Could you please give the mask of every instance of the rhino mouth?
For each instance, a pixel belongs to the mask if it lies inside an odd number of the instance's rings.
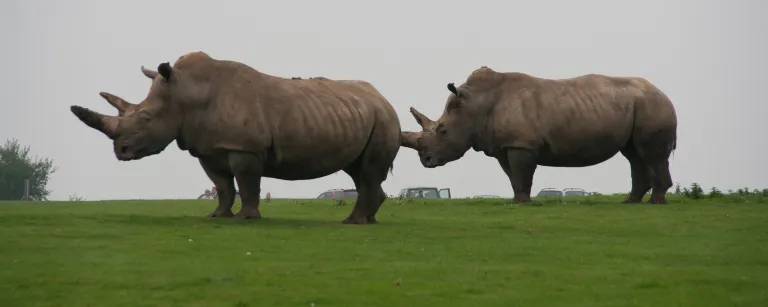
[[[123,161],[129,161],[138,160],[148,156],[155,155],[161,153],[168,146],[164,146],[157,149],[150,149],[146,147],[133,148],[128,145],[123,145],[116,149],[116,156],[118,160]]]
[[[433,168],[441,166],[445,164],[445,162],[435,156],[431,154],[428,153],[423,155],[421,160],[422,164],[425,168]]]

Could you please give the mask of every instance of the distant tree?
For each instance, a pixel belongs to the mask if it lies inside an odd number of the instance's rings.
[[[716,187],[713,186],[710,191],[709,196],[710,198],[714,198],[723,196],[722,192]]]
[[[53,164],[53,161],[47,158],[43,159],[38,158],[32,159],[29,154],[30,150],[29,146],[23,148],[16,139],[11,140],[6,140],[6,143],[0,147],[0,200],[20,200],[24,195],[24,181],[28,179],[30,182],[30,198],[33,200],[46,200],[51,191],[46,188],[50,177],[56,170]]]
[[[704,191],[703,190],[699,184],[694,182],[694,183],[691,184],[691,188],[689,193],[690,197],[694,199],[700,199]]]

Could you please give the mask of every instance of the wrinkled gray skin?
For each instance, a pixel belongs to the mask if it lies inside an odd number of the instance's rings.
[[[645,79],[634,77],[615,77],[593,74],[568,79],[554,80],[538,78],[521,73],[503,73],[484,67],[474,71],[461,86],[455,87],[451,82],[448,86],[450,93],[442,115],[436,122],[431,120],[412,107],[411,112],[422,128],[422,132],[402,132],[402,146],[417,150],[423,166],[429,168],[439,167],[460,158],[471,148],[497,160],[510,181],[517,202],[529,202],[534,173],[538,165],[554,167],[585,167],[602,163],[620,152],[631,164],[632,190],[624,203],[640,203],[647,192],[653,188],[649,203],[666,203],[666,192],[673,185],[667,160],[676,146],[677,120],[675,109],[667,96]]]
[[[198,159],[208,177],[214,182],[219,194],[219,205],[209,216],[216,217],[231,217],[235,194],[235,179],[240,189],[242,208],[235,216],[239,218],[260,218],[259,203],[261,177],[289,180],[304,180],[322,177],[342,170],[352,178],[359,194],[354,208],[344,223],[361,224],[376,223],[375,216],[386,196],[380,184],[385,180],[400,147],[400,125],[398,117],[390,103],[369,82],[320,78],[292,80],[264,74],[242,63],[214,59],[201,51],[181,56],[173,66],[163,62],[155,72],[142,67],[143,74],[153,81],[146,99],[138,104],[131,104],[116,96],[106,93],[100,94],[119,111],[118,116],[106,116],[78,106],[72,106],[71,110],[81,121],[112,139],[117,159],[124,161],[141,159],[158,153],[175,140],[179,147]]]

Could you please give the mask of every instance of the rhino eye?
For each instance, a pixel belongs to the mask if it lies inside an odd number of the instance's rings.
[[[441,135],[445,135],[447,132],[447,131],[442,124],[442,123],[438,125],[436,129],[437,133]]]

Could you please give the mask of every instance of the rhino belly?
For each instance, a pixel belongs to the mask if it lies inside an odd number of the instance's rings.
[[[299,180],[312,179],[326,176],[338,172],[353,163],[360,155],[365,144],[361,142],[357,144],[352,144],[337,142],[331,142],[316,146],[304,148],[294,148],[296,151],[289,153],[283,151],[284,155],[278,161],[277,157],[271,156],[265,167],[265,176],[278,179],[287,180]]]
[[[606,161],[616,155],[625,145],[627,141],[625,137],[609,133],[586,136],[585,135],[568,137],[569,136],[562,136],[546,140],[545,143],[539,151],[539,159],[538,164],[543,166],[558,167],[583,167],[595,165]]]
[[[360,157],[368,141],[368,134],[363,131],[356,131],[359,133],[342,133],[298,139],[294,138],[276,139],[272,147],[268,152],[268,158],[265,165],[265,176],[285,180],[302,180],[318,178],[332,174],[342,170]]]

